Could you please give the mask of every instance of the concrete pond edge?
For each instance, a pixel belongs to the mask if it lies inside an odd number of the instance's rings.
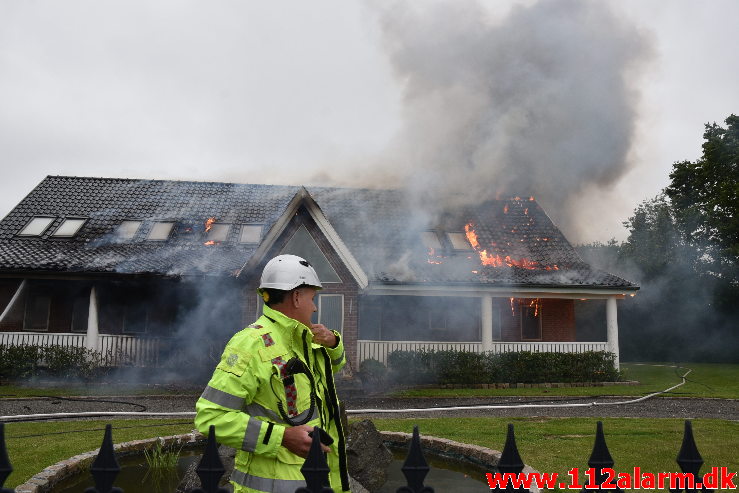
[[[63,481],[73,476],[88,472],[99,451],[97,449],[74,456],[50,466],[33,476],[26,482],[14,488],[16,493],[47,493]],[[451,440],[429,436],[421,436],[423,452],[460,461],[467,461],[478,467],[492,471],[497,465],[501,455],[499,451],[476,445],[458,442]],[[159,443],[164,449],[173,447],[192,448],[205,445],[207,437],[198,432],[130,441],[114,445],[114,450],[118,458],[139,454]],[[407,447],[412,437],[410,433],[379,431],[384,442],[394,447]],[[525,466],[523,473],[533,473],[537,471],[529,466]],[[532,487],[532,492],[538,491]]]

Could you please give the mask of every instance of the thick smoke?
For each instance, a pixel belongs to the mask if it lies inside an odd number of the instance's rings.
[[[650,56],[650,43],[643,32],[611,11],[603,2],[560,0],[515,7],[498,22],[480,5],[473,2],[418,3],[394,2],[379,9],[386,48],[396,75],[403,83],[405,125],[388,155],[382,158],[385,176],[402,174],[418,203],[427,208],[431,196],[440,209],[514,195],[535,195],[566,232],[578,233],[578,209],[584,207],[588,192],[613,186],[630,167],[628,156],[635,128],[639,75]]]

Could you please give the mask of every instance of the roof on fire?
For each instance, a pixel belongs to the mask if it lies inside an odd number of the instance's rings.
[[[304,187],[225,183],[48,176],[0,222],[0,272],[57,272],[186,275],[234,275],[258,250],[259,244],[239,242],[240,225],[263,225],[264,236],[279,225],[288,208]],[[587,265],[533,198],[488,201],[472,208],[447,211],[431,224],[414,215],[403,193],[393,190],[348,189],[318,187],[306,189],[322,214],[366,275],[370,283],[498,285],[503,286],[582,286],[596,288],[637,289],[635,284]],[[215,245],[205,245],[202,224],[211,217],[232,226],[225,240]],[[456,249],[448,233],[465,233],[465,225],[473,229],[479,243],[477,249]],[[86,218],[86,222],[73,238],[60,238],[52,236],[65,218]],[[55,218],[41,236],[22,237],[18,235],[33,217]],[[146,240],[155,222],[171,221],[176,223],[168,241]],[[114,233],[124,220],[143,221],[132,239],[122,240]],[[420,238],[423,232],[435,234],[440,247],[430,251]],[[491,265],[480,265],[482,255]]]

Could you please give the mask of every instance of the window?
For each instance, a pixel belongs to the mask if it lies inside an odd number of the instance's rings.
[[[521,340],[542,340],[542,329],[541,325],[542,313],[541,300],[531,300],[525,299],[521,305]]]
[[[228,235],[231,225],[229,224],[212,224],[210,229],[207,234],[207,237],[209,241],[221,242],[225,241]]]
[[[132,239],[140,228],[142,221],[130,220],[125,220],[120,224],[116,230],[115,234],[119,239],[126,240]]]
[[[454,250],[471,250],[472,248],[469,242],[465,233],[457,232],[451,232],[446,234],[451,243]]]
[[[88,219],[76,218],[66,218],[62,223],[51,236],[56,237],[74,237]]]
[[[50,217],[34,217],[29,221],[23,229],[17,234],[20,236],[39,236],[45,232],[54,220],[54,218]]]
[[[147,332],[148,322],[148,310],[146,305],[140,301],[132,301],[126,305],[123,320],[123,333],[143,333]]]
[[[329,262],[327,258],[323,253],[318,245],[305,226],[301,225],[282,250],[280,254],[292,254],[303,258],[310,262],[314,268],[321,282],[324,283],[341,282],[340,278]]]
[[[330,330],[335,330],[340,333],[343,333],[344,297],[342,294],[318,294],[318,323],[322,324]]]
[[[47,331],[48,329],[51,297],[47,295],[34,295],[29,297],[28,301],[26,303],[23,327],[23,330],[34,331]]]
[[[441,243],[436,233],[432,231],[426,231],[421,233],[422,242],[426,248],[437,250],[440,250],[442,247]]]
[[[261,239],[263,225],[242,225],[239,243],[259,243]]]
[[[167,240],[169,237],[174,225],[174,222],[155,222],[152,227],[147,237],[147,240],[162,241]]]
[[[89,297],[85,296],[81,296],[74,299],[71,326],[71,332],[86,332],[87,330],[89,310]]]

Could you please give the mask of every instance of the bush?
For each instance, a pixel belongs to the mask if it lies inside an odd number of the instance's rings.
[[[52,376],[56,378],[77,378],[88,380],[95,376],[100,370],[101,354],[85,348],[54,345],[49,346],[27,345],[12,346],[0,345],[0,379],[8,380],[13,379],[22,379],[37,376]]]
[[[359,366],[359,375],[365,387],[371,390],[380,389],[385,384],[387,372],[387,369],[384,364],[377,360],[373,359],[362,360]]]
[[[563,353],[537,352],[477,353],[451,350],[437,351],[420,351],[393,351],[388,356],[388,363],[392,373],[391,377],[393,382],[401,384],[420,384],[424,383],[447,384],[532,383],[559,382],[588,382],[617,381],[621,376],[614,366],[615,355],[605,352]]]

